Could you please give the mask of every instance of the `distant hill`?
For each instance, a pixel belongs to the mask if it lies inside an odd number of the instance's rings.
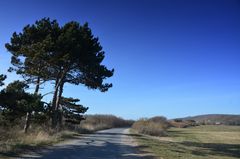
[[[190,116],[191,117],[179,118],[182,120],[193,120],[200,124],[215,124],[232,125],[240,125],[240,115],[235,115],[219,114],[208,114],[206,115]]]

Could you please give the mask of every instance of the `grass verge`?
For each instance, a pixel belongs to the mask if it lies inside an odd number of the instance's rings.
[[[77,135],[79,135],[78,133],[70,131],[60,131],[62,132],[52,134],[48,132],[48,133],[43,131],[35,132],[27,134],[25,134],[21,131],[13,131],[5,134],[4,138],[2,135],[0,142],[0,157],[3,156],[7,155],[16,154],[20,153],[26,150],[33,150],[38,149],[42,147],[52,145],[59,142],[69,138],[71,138]]]
[[[137,135],[135,136],[140,146],[146,147],[145,150],[156,155],[158,158],[165,159],[199,159],[236,159],[240,158],[240,126],[196,126],[198,127],[184,128],[172,128],[168,130],[168,137],[153,137],[145,135]]]

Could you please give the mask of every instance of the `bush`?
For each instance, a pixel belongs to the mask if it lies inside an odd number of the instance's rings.
[[[198,126],[199,125],[195,122],[197,121],[191,120],[180,120],[182,121],[178,120],[174,119],[175,120],[170,120],[169,122],[171,126],[171,127],[182,128],[186,128],[194,126]]]
[[[183,122],[183,120],[181,119],[174,119],[175,122]]]
[[[164,117],[152,117],[154,118],[146,119],[141,119],[135,122],[131,127],[139,133],[155,136],[165,136],[167,135],[166,131],[170,126],[166,118]]]
[[[125,120],[119,117],[117,117],[113,115],[87,115],[85,116],[86,120],[82,121],[79,127],[78,128],[87,130],[92,131],[102,130],[105,129],[121,127],[131,127],[134,121],[130,120]]]

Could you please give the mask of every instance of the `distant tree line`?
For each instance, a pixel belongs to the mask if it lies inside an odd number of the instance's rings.
[[[113,76],[114,70],[110,70],[102,64],[105,54],[99,42],[98,38],[93,35],[87,23],[81,25],[77,22],[73,21],[67,23],[62,26],[55,20],[51,20],[48,18],[44,18],[35,22],[35,24],[25,26],[21,33],[14,32],[9,43],[4,44],[6,48],[11,55],[11,66],[8,71],[15,72],[22,77],[22,81],[17,80],[11,83],[1,90],[0,95],[0,124],[5,125],[11,124],[20,119],[25,118],[24,131],[27,132],[31,123],[32,122],[51,121],[51,127],[56,130],[60,128],[64,122],[75,124],[79,124],[88,108],[80,104],[78,99],[63,96],[64,88],[65,84],[83,85],[90,89],[97,89],[103,92],[107,91],[113,85],[110,83],[104,83],[105,79]],[[49,87],[50,82],[54,84],[53,90],[46,94],[52,94],[52,101],[47,103],[42,100],[44,96],[40,92],[40,88]],[[5,75],[0,75],[0,86],[4,86]],[[29,85],[35,86],[33,93],[27,92]]]

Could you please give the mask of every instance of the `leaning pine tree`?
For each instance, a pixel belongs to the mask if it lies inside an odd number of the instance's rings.
[[[86,86],[91,89],[98,89],[103,92],[107,91],[113,85],[108,83],[103,83],[103,80],[113,75],[113,70],[108,70],[105,66],[101,64],[104,58],[104,53],[100,44],[98,41],[98,39],[93,36],[90,28],[85,23],[82,27],[78,22],[70,22],[61,27],[61,33],[58,40],[56,45],[59,50],[56,51],[55,58],[55,69],[57,73],[55,79],[55,88],[53,100],[53,113],[52,124],[54,129],[57,125],[59,108],[59,104],[62,96],[63,88],[65,83],[69,83],[77,85],[82,84]]]

